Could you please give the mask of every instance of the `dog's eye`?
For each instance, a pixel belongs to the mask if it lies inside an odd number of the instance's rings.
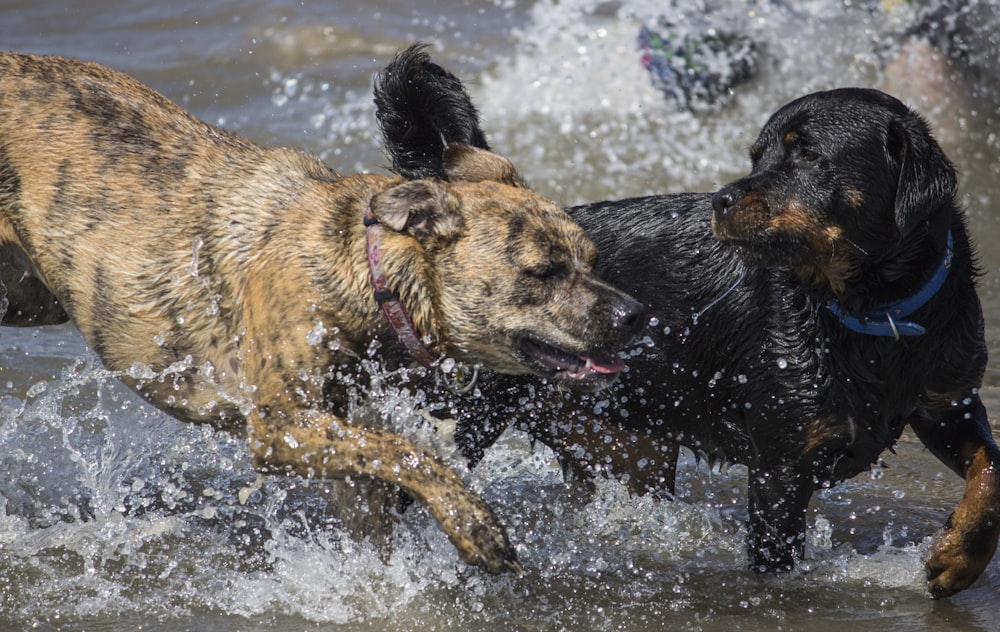
[[[808,149],[801,149],[799,156],[802,161],[810,163],[817,161],[820,158],[819,154],[815,152]]]
[[[565,264],[554,262],[550,262],[545,264],[525,268],[524,273],[530,277],[543,280],[552,279],[562,275],[566,270]]]

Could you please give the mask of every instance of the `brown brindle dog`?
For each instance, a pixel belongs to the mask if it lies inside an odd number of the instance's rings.
[[[511,374],[530,373],[592,387],[608,384],[624,366],[616,353],[644,327],[643,306],[593,275],[597,249],[559,207],[524,188],[513,166],[500,156],[464,145],[449,145],[444,152],[450,182],[369,175],[340,176],[315,158],[288,149],[266,149],[197,120],[158,93],[123,74],[95,65],[62,58],[8,54],[0,56],[0,268],[2,325],[34,325],[72,320],[105,364],[151,403],[182,420],[247,430],[255,466],[264,471],[314,477],[354,477],[396,485],[427,506],[466,561],[496,572],[516,565],[515,552],[494,512],[437,455],[395,432],[347,418],[348,386],[342,379],[377,347],[380,361],[391,367],[412,361],[407,352],[422,354],[429,365],[442,357]],[[380,303],[399,324],[396,332],[379,312]]]

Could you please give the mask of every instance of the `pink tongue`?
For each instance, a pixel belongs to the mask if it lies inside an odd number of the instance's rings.
[[[580,372],[583,373],[589,371],[605,374],[617,373],[622,371],[625,366],[624,360],[619,355],[615,355],[608,358],[596,359],[598,358],[584,358],[586,361],[586,367]]]

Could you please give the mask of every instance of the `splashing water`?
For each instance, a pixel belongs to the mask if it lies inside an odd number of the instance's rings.
[[[523,576],[489,577],[459,562],[450,544],[421,506],[411,506],[401,517],[388,558],[369,543],[349,540],[338,529],[336,508],[326,504],[327,482],[256,476],[241,438],[180,423],[148,407],[86,354],[66,367],[56,380],[38,384],[22,397],[6,397],[0,410],[0,465],[8,475],[1,481],[0,576],[15,577],[22,590],[4,593],[5,609],[24,621],[113,615],[136,621],[218,612],[241,617],[282,616],[349,626],[366,620],[393,630],[461,622],[461,627],[490,621],[516,625],[527,606],[543,617],[587,627],[669,615],[708,617],[721,624],[754,603],[776,607],[812,586],[847,594],[863,586],[870,599],[921,600],[920,557],[927,543],[907,538],[898,544],[884,534],[885,512],[844,517],[844,507],[871,506],[869,495],[900,497],[881,480],[860,496],[843,486],[825,492],[805,563],[789,579],[765,581],[744,570],[745,468],[707,472],[694,461],[682,461],[679,502],[631,497],[620,483],[599,480],[594,496],[564,483],[549,451],[532,447],[516,433],[506,437],[468,477],[507,523],[527,571]],[[448,446],[431,425],[417,420],[430,395],[406,387],[406,377],[370,366],[364,393],[357,392],[351,415],[372,415],[447,454]],[[857,533],[871,533],[872,553],[859,554],[833,526],[845,519]],[[706,601],[705,584],[720,585],[738,598],[735,603]],[[912,525],[913,533],[929,533],[920,525]]]

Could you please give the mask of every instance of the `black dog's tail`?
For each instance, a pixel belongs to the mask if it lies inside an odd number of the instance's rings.
[[[479,114],[464,86],[458,78],[431,61],[424,44],[415,44],[400,52],[375,80],[374,97],[377,119],[394,172],[409,179],[435,177],[447,180],[443,159],[445,145],[458,142],[489,150],[489,146],[480,127]]]

